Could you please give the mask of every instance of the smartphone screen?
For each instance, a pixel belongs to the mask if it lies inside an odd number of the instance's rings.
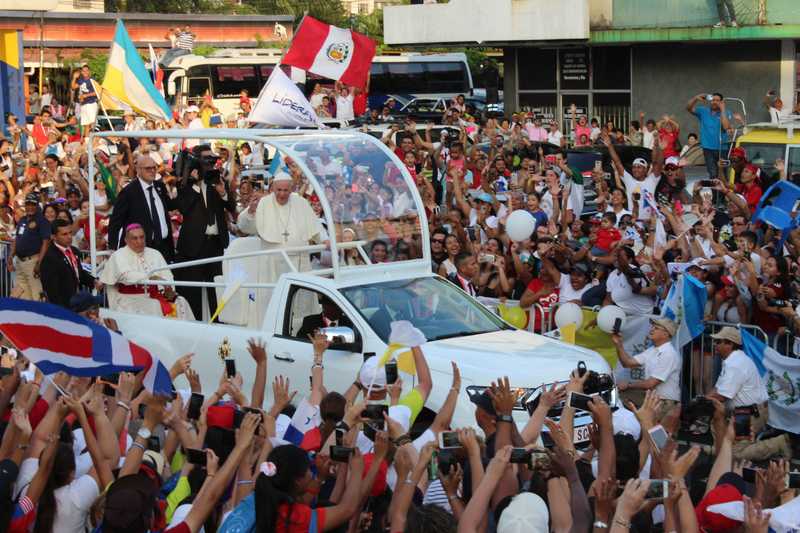
[[[236,376],[236,366],[235,359],[230,358],[225,360],[226,374],[228,378],[232,378]]]
[[[800,488],[800,472],[790,472],[788,476],[788,489],[796,489]]]
[[[613,329],[612,328],[613,333],[618,334],[620,333],[622,324],[622,319],[620,318],[616,318],[614,322]]]
[[[531,463],[532,452],[524,448],[512,448],[511,454],[509,462],[516,464],[525,464],[530,465]]]
[[[649,433],[656,447],[661,451],[667,443],[668,439],[668,435],[662,426],[658,425],[649,430]]]
[[[385,364],[385,370],[386,374],[387,384],[393,384],[397,382],[398,376],[398,367],[396,361],[392,360]]]
[[[185,449],[187,461],[190,463],[202,466],[206,466],[207,461],[207,457],[205,451],[197,449]]]
[[[579,393],[572,391],[574,392],[570,392],[568,400],[567,405],[574,408],[588,411],[588,405],[592,398],[591,396]]]
[[[650,480],[650,485],[646,494],[645,498],[649,500],[660,500],[665,499],[668,495],[668,481],[660,479]]]
[[[742,477],[745,482],[752,483],[756,483],[756,469],[747,467],[742,468]]]
[[[354,449],[349,447],[335,445],[330,447],[330,457],[331,461],[338,462],[348,462],[351,455],[354,451]]]
[[[741,414],[734,414],[734,426],[735,434],[736,438],[749,439],[751,435],[751,415],[745,413]]]
[[[440,433],[439,438],[439,444],[441,449],[445,449],[460,448],[461,444],[458,437],[458,433],[453,431],[454,432],[444,432]]]
[[[200,416],[201,412],[202,405],[204,401],[204,395],[197,393],[193,393],[192,392],[187,411],[187,418],[191,420],[198,420]]]
[[[384,419],[383,413],[388,413],[388,405],[384,404],[368,404],[362,413],[362,417],[372,420],[378,420],[383,421]]]

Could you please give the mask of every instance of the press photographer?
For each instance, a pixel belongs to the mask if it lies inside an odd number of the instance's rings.
[[[176,173],[180,178],[176,201],[183,219],[177,243],[177,261],[180,262],[221,256],[229,242],[226,209],[235,217],[236,211],[236,199],[221,175],[220,160],[207,143],[182,152],[176,162]],[[221,262],[176,269],[175,276],[178,281],[195,281],[212,282],[215,275],[222,275]],[[195,316],[199,318],[203,316],[201,287],[179,287],[178,291],[189,303]],[[213,312],[216,307],[216,294],[214,288],[208,288],[209,311]]]

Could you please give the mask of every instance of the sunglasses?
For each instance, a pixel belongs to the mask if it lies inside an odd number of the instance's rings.
[[[445,243],[445,239],[432,239],[432,242],[436,243],[443,244]]]

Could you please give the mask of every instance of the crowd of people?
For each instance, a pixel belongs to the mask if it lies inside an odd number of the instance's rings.
[[[7,243],[4,259],[13,279],[12,296],[55,303],[96,320],[99,301],[82,291],[99,289],[117,309],[191,320],[217,307],[212,289],[205,310],[200,287],[171,287],[172,271],[151,272],[171,263],[220,256],[234,239],[257,234],[267,248],[366,240],[365,256],[354,249],[341,250],[340,265],[418,260],[429,246],[433,270],[473,296],[516,301],[529,312],[529,330],[549,331],[555,304],[616,305],[630,315],[658,314],[678,271],[698,279],[707,289],[706,320],[758,326],[782,353],[797,356],[800,230],[782,232],[751,219],[767,186],[786,177],[784,163],[776,160],[773,173],[753,164],[742,147],[727,153],[728,133],[740,118],[726,110],[722,94],[693,96],[686,108],[698,118],[698,133],[687,133],[670,115],[621,125],[572,113],[573,132],[528,113],[513,113],[507,118],[484,116],[456,97],[441,119],[450,128],[437,135],[433,123],[419,127],[411,117],[388,127],[381,140],[405,165],[423,202],[431,242],[423,242],[418,211],[400,172],[375,145],[295,146],[325,190],[314,191],[297,161],[284,157],[269,180],[249,171],[268,162],[264,146],[249,142],[170,138],[170,130],[241,126],[251,100],[240,97],[242,112],[219,119],[210,97],[202,105],[178,108],[169,123],[126,114],[125,130],[162,130],[164,136],[87,140],[97,114],[97,95],[87,66],[73,79],[74,106],[56,111],[46,93],[31,101],[32,119],[7,116],[0,146],[0,238]],[[498,379],[488,391],[468,398],[476,405],[473,427],[450,428],[456,403],[465,399],[455,363],[447,403],[427,429],[414,424],[433,386],[422,349],[415,348],[416,386],[405,394],[370,357],[346,392],[325,389],[326,340],[316,335],[310,388],[298,402],[287,380],[274,375],[272,406],[265,398],[268,371],[265,346],[254,340],[249,349],[259,371],[249,399],[241,389],[241,376],[221,376],[217,391],[204,391],[188,356],[170,370],[178,390],[172,399],[149,395],[135,374],[93,380],[60,374],[44,378],[21,357],[4,356],[0,393],[2,530],[46,532],[119,531],[576,531],[767,531],[768,512],[796,497],[785,481],[797,436],[768,430],[766,385],[743,351],[739,328],[724,328],[715,335],[714,357],[721,361],[722,375],[691,375],[708,404],[713,443],[703,450],[678,443],[683,395],[681,353],[669,347],[678,326],[670,320],[655,320],[650,333],[650,349],[628,354],[619,335],[613,336],[621,365],[639,371],[616,386],[628,403],[610,406],[598,395],[588,404],[593,420],[590,443],[577,449],[572,441],[574,409],[561,405],[568,392],[583,392],[586,375],[563,375],[564,384],[545,387],[525,426],[514,423],[514,377]],[[379,123],[392,109],[367,109],[366,92],[337,84],[331,92],[317,86],[308,97],[319,115]],[[576,169],[566,148],[595,145],[609,158],[589,172]],[[536,222],[529,238],[513,241],[505,230],[509,215],[526,210]],[[223,272],[219,263],[176,269],[174,279],[208,282]],[[296,411],[312,413],[315,429],[294,443],[287,429]],[[96,280],[84,266],[92,239],[106,264]],[[652,156],[624,165],[620,153],[626,144],[652,148]],[[739,521],[708,509],[710,505],[743,500]],[[752,436],[736,435],[732,421],[745,408],[752,418]],[[709,179],[687,186],[687,169],[704,164]],[[191,49],[191,30],[176,30],[176,48]],[[379,419],[366,417],[366,404],[389,405]],[[307,268],[328,267],[325,252],[314,255]],[[457,443],[445,448],[438,437],[453,430]],[[334,227],[326,227],[322,197],[331,208]],[[88,152],[97,158],[96,176],[89,176]],[[596,194],[591,211],[586,209],[589,190]],[[89,194],[97,209],[90,225]],[[754,481],[741,469],[756,467]]]

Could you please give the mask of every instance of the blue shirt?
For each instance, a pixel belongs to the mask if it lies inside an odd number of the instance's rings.
[[[40,210],[35,215],[23,217],[17,226],[15,234],[16,238],[16,255],[22,257],[26,257],[38,254],[41,248],[43,241],[50,238],[51,234],[50,224],[44,217]]]
[[[698,119],[700,123],[700,144],[704,149],[713,150],[718,150],[721,148],[720,141],[720,131],[722,144],[728,142],[727,132],[721,129],[721,113],[718,111],[714,111],[708,106],[695,106],[693,113]],[[732,113],[726,109],[726,115],[729,121],[733,120]]]
[[[84,95],[91,93],[94,93],[95,90],[92,82],[92,78],[84,78],[82,75],[77,82],[78,84],[79,94]],[[85,98],[81,103],[86,104],[96,103],[97,99],[96,95]]]

